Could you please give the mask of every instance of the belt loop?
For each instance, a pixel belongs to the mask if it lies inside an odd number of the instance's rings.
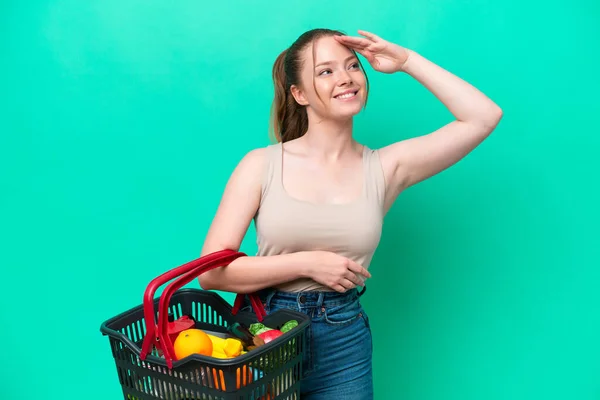
[[[265,299],[265,308],[268,313],[270,311],[271,301],[275,294],[276,294],[276,290],[274,289],[273,289],[269,291]]]
[[[325,296],[324,292],[320,291],[319,294],[316,307],[322,307],[324,303],[324,296]]]

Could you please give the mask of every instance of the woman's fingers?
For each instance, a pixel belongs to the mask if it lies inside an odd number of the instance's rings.
[[[357,285],[351,281],[352,280],[346,278],[342,280],[341,285],[347,290],[349,290],[355,288]]]
[[[378,65],[378,63],[373,54],[373,53],[367,50],[355,50],[362,55],[373,65]]]
[[[354,285],[358,286],[362,286],[364,283],[365,282],[354,273],[350,271],[348,271],[345,277],[347,280],[351,281]]]
[[[332,289],[340,293],[344,293],[349,290],[354,288],[356,285],[349,280],[347,279],[342,279],[339,283],[331,286]]]
[[[363,267],[357,263],[351,260],[349,260],[348,269],[366,278],[371,278],[371,274]]]
[[[370,32],[362,30],[358,30],[358,33],[366,37],[372,41],[374,42],[381,41],[382,39],[376,35]]]
[[[333,285],[332,288],[333,289],[338,292],[343,293],[347,290],[341,285],[339,284],[335,285]]]
[[[374,43],[366,39],[347,36],[336,36],[339,40],[340,43],[351,48],[357,52],[362,55],[372,64],[377,62],[374,56],[372,51],[369,50],[370,46]]]
[[[363,38],[354,37],[348,36],[335,36],[336,38],[344,44],[352,47],[358,49],[364,49],[371,45],[372,42],[367,39]]]

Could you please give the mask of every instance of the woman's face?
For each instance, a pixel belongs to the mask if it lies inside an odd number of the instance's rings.
[[[306,105],[314,110],[320,116],[333,119],[347,119],[359,113],[365,104],[366,94],[366,80],[357,58],[352,51],[329,36],[320,38],[304,49],[301,56],[303,61],[300,80],[300,84],[292,87],[292,92],[299,104]],[[313,61],[313,46],[315,46],[315,58]]]

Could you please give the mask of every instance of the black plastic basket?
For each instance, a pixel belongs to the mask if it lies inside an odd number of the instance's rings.
[[[291,310],[280,310],[266,316],[255,298],[251,298],[255,313],[238,310],[242,296],[238,295],[234,308],[216,293],[197,289],[178,289],[193,278],[210,269],[229,264],[235,258],[244,254],[226,250],[202,257],[166,273],[157,278],[149,285],[144,298],[144,303],[104,322],[101,326],[101,332],[109,337],[111,347],[124,397],[129,400],[148,400],[152,399],[185,400],[191,399],[214,400],[260,400],[299,399],[302,374],[302,364],[307,330],[311,323],[307,315]],[[286,322],[293,319],[298,321],[298,326],[270,342],[233,359],[221,359],[195,354],[179,360],[170,360],[167,352],[160,351],[166,346],[165,339],[161,332],[167,321],[164,310],[176,319],[188,314],[195,319],[195,327],[218,336],[227,334],[227,326],[235,322],[248,326],[255,322],[261,321],[267,326],[278,329]],[[185,273],[166,289],[160,298],[153,298],[153,294],[160,283],[181,275]],[[150,316],[153,320],[148,323],[146,316]]]

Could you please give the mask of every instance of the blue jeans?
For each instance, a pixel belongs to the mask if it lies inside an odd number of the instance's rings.
[[[372,337],[368,317],[359,301],[360,294],[354,289],[345,293],[329,292],[305,292],[293,293],[277,291],[268,291],[264,299],[266,313],[270,313],[286,307],[306,314],[311,317],[312,322],[307,337],[307,344],[303,368],[305,373],[301,386],[301,400],[373,400],[372,359]]]

